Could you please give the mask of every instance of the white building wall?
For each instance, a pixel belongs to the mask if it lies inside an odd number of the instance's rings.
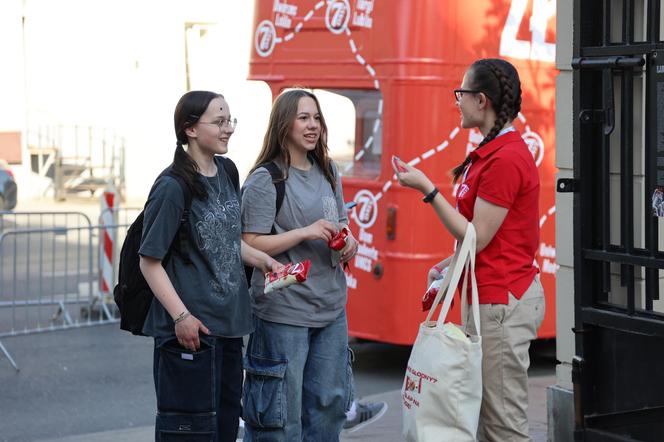
[[[548,392],[549,440],[558,442],[573,441],[573,401],[571,367],[575,351],[575,342],[572,330],[574,323],[574,305],[573,232],[573,216],[572,203],[573,197],[571,193],[556,193],[556,254],[557,262],[560,266],[556,276],[556,352],[559,363],[556,368],[556,383]],[[556,67],[560,70],[556,82],[556,165],[559,170],[558,178],[571,178],[573,174],[573,130],[572,71],[571,67],[573,42],[573,20],[574,0],[557,0],[556,59]]]
[[[178,99],[186,90],[185,23],[204,23],[204,31],[190,38],[189,54],[191,87],[195,89],[210,89],[224,94],[239,125],[231,141],[229,156],[235,160],[243,174],[258,153],[272,100],[266,84],[246,81],[252,38],[253,2],[229,0],[95,0],[3,0],[0,4],[0,39],[11,43],[0,47],[4,67],[0,77],[0,129],[22,130],[27,119],[28,131],[47,126],[90,126],[114,130],[126,139],[126,171],[127,193],[130,199],[145,198],[154,178],[171,161],[175,146],[173,127],[173,110]],[[16,169],[23,198],[31,187],[28,161]],[[25,42],[21,38],[21,18],[25,15]],[[26,69],[23,76],[23,56]]]
[[[0,132],[24,132],[26,117],[24,75],[24,62],[22,54],[22,0],[4,0],[0,5],[0,59],[2,63],[0,70]]]

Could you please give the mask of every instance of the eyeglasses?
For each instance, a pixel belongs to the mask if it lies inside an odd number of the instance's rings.
[[[237,118],[222,118],[218,121],[212,122],[202,122],[200,121],[197,123],[202,124],[210,124],[217,125],[221,131],[225,125],[226,126],[227,126],[234,130],[236,128],[237,124]]]
[[[472,93],[474,94],[482,92],[480,90],[462,89],[457,89],[453,90],[456,102],[459,102],[464,93]]]

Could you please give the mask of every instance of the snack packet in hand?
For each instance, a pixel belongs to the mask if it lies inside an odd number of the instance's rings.
[[[328,242],[328,246],[332,250],[331,257],[331,263],[332,267],[336,267],[340,263],[341,257],[340,251],[345,247],[347,242],[347,238],[350,232],[345,226]]]
[[[391,161],[392,159],[392,166],[395,172],[398,173],[407,172],[407,169],[402,166],[398,161],[402,161],[395,155],[393,155]]]
[[[442,270],[438,279],[434,280],[424,295],[422,299],[422,311],[425,312],[431,309],[433,303],[439,291],[440,286],[442,283],[447,272],[448,268],[447,267]]]
[[[306,280],[311,264],[311,260],[306,260],[301,262],[287,264],[280,272],[269,272],[265,274],[265,286],[264,293],[267,294],[273,291],[290,286],[295,283],[300,283]]]
[[[430,287],[425,294],[422,299],[422,311],[425,312],[431,309],[432,305],[433,302],[439,291],[438,288],[432,287]]]
[[[328,246],[333,250],[337,251],[341,251],[346,245],[346,239],[350,232],[345,226],[328,242]]]

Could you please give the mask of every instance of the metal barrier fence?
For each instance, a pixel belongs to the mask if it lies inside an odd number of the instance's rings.
[[[15,211],[0,211],[0,232],[10,229],[70,227],[86,226],[91,227],[92,223],[88,215],[81,212],[65,211],[45,211],[41,212]]]
[[[117,222],[93,225],[85,214],[73,212],[0,212],[0,338],[118,322],[110,293],[100,290],[101,269],[99,252],[110,233],[114,267],[132,215],[136,208],[123,208],[115,211],[113,219],[123,219],[122,223]],[[0,340],[0,350],[17,371],[19,367]],[[110,289],[115,285],[118,271],[114,271]]]

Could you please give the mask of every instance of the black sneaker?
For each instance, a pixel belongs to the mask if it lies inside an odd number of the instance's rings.
[[[346,421],[343,426],[343,431],[346,433],[352,433],[359,430],[381,418],[387,410],[388,406],[386,402],[369,403],[363,403],[357,402],[356,409],[356,415],[354,419]]]

